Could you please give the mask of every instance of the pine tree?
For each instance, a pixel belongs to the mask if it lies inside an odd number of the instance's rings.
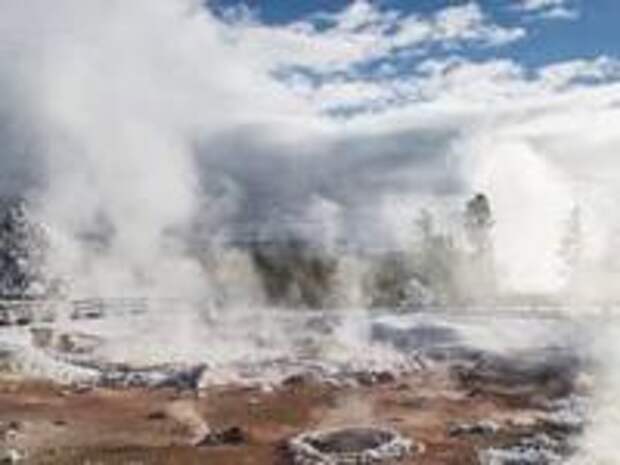
[[[485,194],[478,193],[466,203],[464,218],[464,225],[466,234],[469,244],[476,256],[481,256],[488,253],[491,248],[492,243],[491,238],[491,232],[494,222],[489,200]]]
[[[0,295],[4,298],[34,298],[50,293],[54,285],[47,271],[47,258],[50,247],[49,235],[45,227],[34,219],[27,209],[24,200],[5,202],[0,212]]]
[[[494,251],[493,253],[492,229],[495,223],[489,199],[484,193],[478,193],[466,203],[463,222],[466,239],[470,250],[461,281],[465,288],[469,299],[474,301],[485,300],[496,295],[497,285]]]

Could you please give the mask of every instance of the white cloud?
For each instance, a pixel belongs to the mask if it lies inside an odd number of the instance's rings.
[[[558,7],[564,7],[568,0],[520,0],[519,8],[525,11],[537,11],[542,9]]]
[[[547,65],[539,73],[540,78],[548,85],[558,88],[562,88],[572,84],[588,82],[589,83],[604,82],[610,80],[620,78],[620,61],[606,56],[601,56],[592,60],[583,59],[579,59]]]
[[[431,58],[423,61],[409,74],[373,80],[348,78],[335,79],[318,86],[307,87],[304,96],[324,110],[333,110],[340,107],[378,109],[388,110],[392,107],[404,107],[429,103],[451,102],[455,105],[459,102],[466,107],[483,107],[490,104],[517,107],[527,106],[540,101],[541,97],[563,98],[567,95],[576,95],[580,90],[620,80],[620,61],[609,57],[603,56],[590,60],[580,59],[550,64],[534,71],[528,71],[517,62],[507,59],[491,59],[484,61],[473,61],[456,56],[444,59]]]
[[[579,11],[574,5],[574,0],[519,0],[515,8],[518,11],[524,12],[529,14],[533,14],[540,18],[555,19],[566,19],[573,20],[579,18]]]
[[[541,12],[539,17],[550,19],[558,19],[575,20],[579,18],[579,11],[576,9],[572,9],[564,7],[556,7]]]
[[[526,30],[519,28],[508,28],[497,25],[485,15],[476,3],[469,3],[459,6],[447,7],[431,15],[426,16],[414,15],[400,16],[392,11],[382,11],[376,6],[365,0],[357,0],[342,12],[332,15],[321,15],[320,19],[331,24],[327,29],[317,29],[311,21],[301,21],[285,27],[270,27],[248,18],[235,24],[233,30],[235,39],[240,47],[262,55],[268,55],[276,66],[306,66],[320,72],[348,69],[352,64],[386,57],[399,49],[415,50],[434,44],[449,48],[464,44],[473,44],[486,47],[502,45],[523,38]]]
[[[525,37],[525,31],[520,28],[511,28],[503,27],[493,23],[486,18],[480,7],[477,3],[470,2],[460,6],[449,7],[442,10],[437,13],[434,19],[435,30],[434,35],[437,41],[466,40],[480,41],[489,45],[502,45]]]

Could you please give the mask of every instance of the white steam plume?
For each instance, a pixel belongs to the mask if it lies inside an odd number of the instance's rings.
[[[0,22],[0,80],[3,94],[11,97],[1,110],[3,119],[13,121],[19,117],[20,127],[13,123],[11,134],[16,143],[3,154],[3,165],[18,165],[27,155],[36,159],[22,171],[38,174],[37,184],[43,215],[72,240],[91,234],[105,241],[105,253],[96,254],[78,244],[73,254],[64,251],[65,264],[78,279],[76,292],[93,295],[117,295],[145,292],[167,295],[194,295],[205,292],[205,281],[195,263],[184,258],[177,242],[165,240],[170,231],[186,228],[196,213],[201,185],[195,165],[195,144],[217,131],[256,117],[261,111],[276,118],[279,110],[299,114],[292,99],[274,91],[275,86],[249,57],[235,57],[219,23],[194,0],[165,0],[128,2],[59,0],[52,2],[30,0],[5,4]],[[32,155],[19,148],[30,137]]]

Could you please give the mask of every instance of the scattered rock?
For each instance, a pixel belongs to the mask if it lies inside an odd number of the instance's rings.
[[[397,377],[392,373],[388,371],[362,371],[355,373],[354,378],[360,385],[365,386],[372,386],[378,384],[386,384],[391,383],[396,381]]]
[[[164,420],[166,417],[166,413],[163,411],[157,410],[159,411],[155,411],[148,414],[147,419],[150,420],[155,420],[159,421],[160,420]]]
[[[392,383],[396,381],[396,377],[392,372],[386,371],[383,371],[376,373],[375,377],[378,384],[383,384]]]
[[[306,385],[312,382],[312,378],[311,374],[307,373],[296,373],[285,378],[282,382],[282,386],[290,387]]]
[[[558,465],[562,463],[562,457],[558,454],[548,449],[544,448],[531,447],[526,445],[519,445],[504,449],[500,449],[492,448],[482,452],[479,455],[480,465]]]
[[[495,436],[501,429],[499,425],[492,421],[486,420],[471,424],[460,424],[451,426],[448,431],[449,436],[453,437],[468,436],[472,435],[479,436]]]
[[[20,431],[22,428],[22,423],[18,421],[10,421],[7,426],[9,430]]]
[[[584,398],[576,396],[568,396],[568,397],[550,402],[545,407],[552,410],[542,418],[542,422],[549,428],[561,434],[572,434],[581,433],[585,427],[588,408],[588,403]]]
[[[96,367],[100,373],[98,385],[109,388],[145,387],[150,388],[163,389],[170,388],[175,389],[178,393],[189,391],[197,394],[201,386],[201,380],[208,367],[205,363],[192,366],[166,366],[138,369],[134,367],[122,365],[118,365],[102,366]]]
[[[553,438],[546,434],[542,433],[534,436],[523,438],[515,445],[503,449],[495,448],[487,449],[479,454],[480,464],[483,465],[557,465],[562,464],[571,451],[564,441]]]
[[[238,445],[246,442],[246,435],[240,427],[234,426],[229,428],[218,431],[211,431],[208,433],[201,439],[194,444],[198,447],[202,447],[226,445]]]

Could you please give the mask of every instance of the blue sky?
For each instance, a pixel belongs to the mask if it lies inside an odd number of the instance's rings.
[[[535,67],[554,62],[578,58],[591,58],[601,55],[620,56],[620,5],[617,0],[577,0],[564,2],[567,8],[576,14],[574,18],[544,18],[535,11],[529,12],[519,11],[515,6],[520,0],[478,0],[482,10],[501,25],[516,27],[520,26],[528,28],[528,36],[523,40],[509,45],[498,50],[487,50],[485,56],[505,56],[517,59],[526,66]],[[253,10],[259,19],[268,25],[284,25],[309,18],[313,15],[324,12],[337,13],[351,5],[351,0],[216,0],[214,4],[218,7],[245,6]],[[410,14],[428,15],[449,6],[460,5],[468,2],[457,0],[382,0],[373,2],[378,8],[393,10],[405,15]]]
[[[488,0],[470,1],[444,0],[347,0],[288,1],[282,0],[213,0],[207,3],[231,25],[241,48],[266,58],[273,76],[289,89],[317,103],[320,112],[340,116],[349,116],[369,111],[376,112],[417,102],[440,100],[450,95],[449,89],[458,90],[479,80],[487,85],[489,93],[478,95],[482,101],[493,95],[505,97],[520,91],[531,94],[534,88],[558,91],[574,84],[598,84],[620,79],[620,66],[616,28],[620,15],[614,0],[512,0],[508,1]]]

